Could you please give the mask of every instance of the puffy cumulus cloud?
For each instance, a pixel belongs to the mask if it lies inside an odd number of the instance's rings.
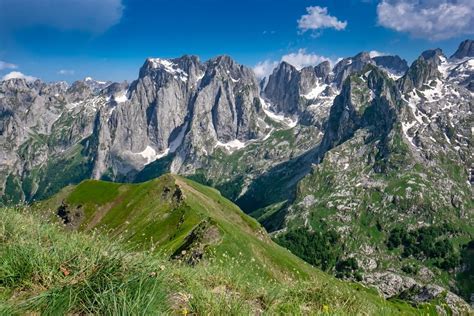
[[[76,30],[94,33],[102,33],[112,26],[119,22],[122,16],[124,7],[121,0],[14,0],[1,0],[0,21],[0,29],[7,30],[38,26],[47,26],[63,30]]]
[[[2,77],[2,80],[19,79],[24,79],[27,81],[34,81],[38,78],[31,76],[29,76],[17,71],[13,71],[9,73]]]
[[[332,64],[334,63],[330,58],[315,54],[309,53],[304,49],[300,49],[296,52],[287,54],[281,57],[280,61],[271,60],[267,60],[260,62],[253,68],[254,72],[259,79],[265,78],[270,75],[280,62],[284,61],[292,65],[299,70],[307,66],[314,66],[324,61],[328,61]]]
[[[277,61],[266,60],[258,63],[253,68],[253,70],[255,74],[258,79],[262,79],[270,75],[276,67],[277,67],[278,63]]]
[[[63,75],[74,75],[75,73],[75,71],[73,70],[66,69],[62,69],[58,71],[58,74]]]
[[[311,6],[306,8],[307,14],[303,15],[298,21],[298,28],[303,32],[310,30],[318,30],[326,28],[332,28],[336,30],[344,30],[347,25],[347,21],[341,21],[337,18],[329,14],[326,7],[315,6]]]
[[[2,61],[0,61],[0,70],[9,69],[16,69],[17,67],[17,65],[10,63]]]
[[[463,35],[474,34],[474,0],[382,0],[377,7],[378,23],[382,26],[392,29],[399,32],[408,32],[412,37],[422,38],[426,38],[430,40],[442,40]]]
[[[299,70],[307,66],[313,66],[325,61],[328,61],[332,63],[331,59],[326,57],[311,53],[307,53],[305,49],[300,49],[295,53],[291,53],[283,56],[281,60],[286,62],[292,65]]]

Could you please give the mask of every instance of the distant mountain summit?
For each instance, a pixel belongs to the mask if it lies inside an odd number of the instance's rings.
[[[474,40],[464,40],[459,46],[457,50],[450,58],[461,59],[468,57],[474,57]]]

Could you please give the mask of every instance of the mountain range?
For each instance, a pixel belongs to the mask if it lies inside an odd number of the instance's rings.
[[[450,58],[439,49],[425,51],[410,65],[398,56],[372,56],[365,52],[341,60],[333,66],[328,62],[299,69],[284,61],[263,81],[258,80],[251,69],[237,63],[228,56],[220,56],[202,63],[195,55],[172,59],[148,58],[140,69],[138,79],[130,83],[99,82],[90,78],[70,84],[13,79],[0,82],[0,184],[3,203],[48,199],[69,185],[90,179],[124,182],[143,182],[167,173],[178,174],[215,188],[262,224],[275,240],[310,263],[340,277],[376,287],[386,298],[403,297],[409,289],[417,289],[410,297],[449,290],[470,301],[474,292],[472,251],[474,206],[472,183],[474,116],[474,42],[466,39]],[[331,249],[317,249],[318,240],[331,244]]]

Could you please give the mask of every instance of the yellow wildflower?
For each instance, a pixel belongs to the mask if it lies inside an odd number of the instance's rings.
[[[329,313],[329,306],[327,305],[323,305],[323,312],[325,313]]]

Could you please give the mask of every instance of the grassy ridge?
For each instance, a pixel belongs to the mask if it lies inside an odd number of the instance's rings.
[[[44,219],[32,214],[31,210],[23,208],[3,208],[0,212],[0,294],[0,315],[17,315],[36,312],[46,315],[57,315],[70,313],[83,314],[124,315],[185,314],[189,313],[204,314],[227,314],[242,315],[263,312],[274,314],[330,313],[339,314],[369,314],[388,315],[400,313],[417,314],[418,312],[406,306],[387,302],[362,289],[357,290],[328,277],[317,282],[297,280],[287,282],[272,280],[262,276],[261,269],[241,269],[242,258],[236,258],[229,255],[217,257],[194,267],[169,261],[159,254],[147,252],[131,252],[125,249],[120,241],[111,241],[102,235],[67,232],[57,224],[43,223]]]
[[[373,291],[358,285],[340,281],[312,267],[273,242],[257,222],[246,215],[217,191],[180,177],[167,175],[158,179],[140,184],[115,184],[98,181],[86,181],[75,187],[69,187],[53,198],[36,206],[36,213],[29,208],[2,208],[0,212],[0,314],[22,314],[36,312],[43,314],[64,314],[147,315],[180,313],[245,315],[258,313],[279,314],[375,314],[379,315],[408,314],[420,314],[435,310],[429,304],[417,310],[403,303],[384,301]],[[205,238],[198,241],[197,246],[205,245],[203,259],[193,266],[180,257],[170,260],[170,254],[186,249],[188,253],[195,250],[185,247],[201,227],[217,233],[214,241],[206,244]],[[65,205],[72,211],[80,210],[82,221],[73,227],[60,223],[50,212]]]

